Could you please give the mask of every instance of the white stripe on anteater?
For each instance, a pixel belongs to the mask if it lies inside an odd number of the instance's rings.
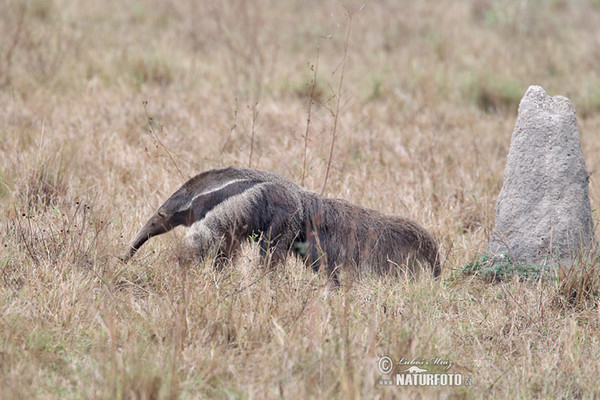
[[[259,183],[244,191],[235,195],[229,197],[205,214],[203,219],[193,223],[186,234],[186,238],[189,245],[195,248],[197,253],[201,256],[210,254],[214,252],[219,252],[220,245],[225,246],[226,234],[222,232],[224,227],[235,229],[236,224],[228,224],[223,221],[235,221],[241,219],[231,214],[236,213],[243,215],[249,215],[252,211],[248,205],[259,195],[259,188],[265,183]],[[239,229],[244,229],[244,222],[238,223]],[[233,244],[228,242],[228,247]]]
[[[236,180],[231,181],[224,184],[216,188],[210,189],[199,194],[191,199],[192,200],[185,205],[185,206],[180,209],[181,210],[189,209],[194,201],[195,200],[202,196],[210,194],[226,188],[227,187],[238,182],[244,181],[240,179],[236,179]]]

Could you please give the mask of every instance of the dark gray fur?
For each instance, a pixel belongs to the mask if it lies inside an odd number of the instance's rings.
[[[323,264],[335,277],[338,266],[361,275],[372,272],[383,274],[405,272],[407,265],[413,273],[417,265],[428,264],[436,277],[441,273],[437,246],[432,236],[413,220],[388,215],[352,204],[344,200],[327,198],[303,188],[280,175],[265,171],[233,167],[204,172],[189,180],[161,206],[138,233],[123,258],[128,261],[147,239],[166,232],[179,225],[191,227],[189,234],[200,256],[205,256],[212,251],[223,257],[230,257],[239,249],[241,242],[253,239],[258,240],[265,263],[277,264],[283,262],[290,253],[295,253],[316,270]]]

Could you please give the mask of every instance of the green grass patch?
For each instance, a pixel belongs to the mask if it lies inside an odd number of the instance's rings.
[[[516,275],[519,279],[528,280],[535,280],[549,277],[549,269],[547,265],[533,265],[520,262],[515,262],[507,255],[501,255],[493,257],[487,253],[462,266],[461,272],[465,275],[474,275],[487,282],[497,282],[511,279]]]

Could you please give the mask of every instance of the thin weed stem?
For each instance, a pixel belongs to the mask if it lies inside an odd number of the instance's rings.
[[[301,185],[304,186],[305,182],[306,175],[307,169],[307,158],[309,138],[311,119],[312,106],[314,102],[314,97],[317,80],[318,69],[319,63],[320,47],[317,45],[317,52],[316,63],[310,67],[313,73],[311,85],[311,88],[307,110],[307,120],[305,133],[304,138],[303,166],[302,170]]]
[[[333,112],[333,124],[329,154],[327,162],[326,172],[321,192],[322,196],[325,191],[330,171],[334,152],[335,145],[338,133],[337,132],[340,114],[342,91],[343,87],[345,67],[346,67],[351,28],[352,28],[353,12],[351,14],[346,7],[346,16],[348,20],[347,24],[346,37],[344,43],[344,50],[341,65],[340,79],[339,80],[337,93],[335,95],[336,100],[335,104],[335,108]]]
[[[257,101],[252,107],[252,111],[251,132],[250,151],[248,163],[248,168],[252,168],[252,159],[254,147],[255,129],[256,123],[258,116],[259,111],[258,111],[257,107],[259,103]]]
[[[172,155],[171,152],[162,141],[154,128],[154,120],[149,114],[147,109],[148,101],[144,100],[142,102],[146,118],[148,122],[149,128],[149,132],[155,140],[166,153],[170,160],[173,165],[181,177],[183,179],[187,179]]]

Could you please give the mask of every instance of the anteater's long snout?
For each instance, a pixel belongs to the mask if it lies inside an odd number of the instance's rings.
[[[168,218],[157,213],[151,217],[137,234],[128,247],[127,251],[125,253],[121,258],[123,262],[129,261],[141,246],[150,238],[170,231],[173,227]]]

